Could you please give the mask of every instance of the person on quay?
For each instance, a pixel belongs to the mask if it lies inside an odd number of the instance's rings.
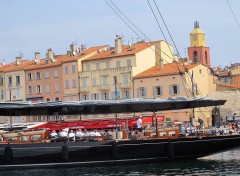
[[[138,135],[139,139],[143,139],[143,133],[142,135],[143,131],[142,120],[142,116],[139,116],[138,120],[137,121],[137,127]]]

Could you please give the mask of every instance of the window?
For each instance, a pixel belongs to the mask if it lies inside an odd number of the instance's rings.
[[[127,61],[127,65],[128,67],[131,66],[131,60],[129,58]]]
[[[89,95],[85,94],[82,94],[81,97],[81,101],[88,100],[89,99]]]
[[[64,69],[66,75],[67,73],[68,75],[68,66],[65,66],[65,71]]]
[[[107,76],[103,76],[102,79],[102,85],[107,85]]]
[[[50,100],[50,98],[47,98],[46,101],[49,102]]]
[[[33,94],[33,86],[28,86],[28,94]]]
[[[87,85],[87,81],[88,80],[84,79],[82,81],[82,87],[86,87]]]
[[[73,79],[72,82],[72,88],[76,88],[76,79]]]
[[[41,73],[39,72],[37,72],[36,76],[37,78],[35,79],[40,80],[41,78]]]
[[[42,93],[42,86],[41,85],[37,85],[37,92],[35,93]]]
[[[162,86],[154,86],[153,89],[153,94],[154,98],[155,96],[159,96],[162,95],[163,90]]]
[[[208,64],[208,58],[207,51],[205,51],[205,64]]]
[[[72,66],[72,73],[75,73],[76,71],[76,65],[74,63]]]
[[[3,86],[4,84],[4,80],[3,76],[0,76],[0,86]]]
[[[45,78],[48,79],[49,79],[50,75],[49,71],[46,71],[45,74]]]
[[[106,69],[109,69],[110,67],[110,62],[106,62]]]
[[[101,95],[101,99],[104,100],[108,100],[109,98],[109,94],[107,93],[102,93]]]
[[[50,91],[50,85],[48,83],[46,86],[46,93],[49,93]]]
[[[202,74],[202,70],[200,68],[199,70],[199,74]]]
[[[86,71],[90,71],[90,64],[88,62],[86,65]]]
[[[0,97],[3,101],[4,97],[4,91],[2,89],[0,92]]]
[[[170,95],[176,95],[180,93],[179,85],[174,84],[169,86],[169,91]]]
[[[12,87],[12,77],[8,77],[8,87]]]
[[[21,92],[19,87],[17,90],[16,88],[16,99],[20,99],[21,97]]]
[[[143,87],[141,87],[137,89],[137,96],[140,97],[146,97],[147,95],[147,88]]]
[[[193,54],[194,62],[197,63],[198,61],[198,55],[197,51],[194,51]]]
[[[59,85],[57,84],[54,85],[54,90],[55,92],[59,92]]]
[[[57,97],[56,96],[55,101],[60,101],[60,99],[61,98]]]
[[[20,86],[20,76],[16,76],[16,86]]]
[[[94,100],[98,100],[99,98],[99,94],[95,93],[91,95],[91,99]]]
[[[130,93],[130,91],[122,91],[122,99],[130,99],[131,98]]]
[[[54,77],[57,78],[58,76],[58,70],[55,70],[54,73]]]
[[[123,81],[124,83],[128,83],[129,79],[129,75],[125,74],[124,76],[123,74]]]
[[[99,70],[100,68],[100,63],[96,63],[96,70]]]
[[[50,121],[51,120],[50,116],[47,116],[47,121]]]
[[[116,67],[119,68],[120,66],[120,61],[116,61]]]
[[[93,78],[92,81],[92,86],[96,86],[96,78]]]
[[[33,80],[33,74],[32,73],[28,73],[28,80]]]
[[[69,80],[65,80],[65,89],[69,89]]]

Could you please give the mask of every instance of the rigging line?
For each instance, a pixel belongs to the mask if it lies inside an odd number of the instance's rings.
[[[105,0],[105,1],[114,12],[118,15],[121,20],[123,20],[123,21],[136,35],[143,40],[145,40],[129,25],[118,13],[107,1],[108,0]],[[161,50],[160,51],[171,59],[173,60],[172,57],[171,57],[163,51]],[[153,48],[150,47],[153,52],[155,52],[158,56],[162,56],[160,54],[156,52]],[[159,49],[160,49],[155,43],[154,42],[154,46]],[[162,58],[164,60],[168,63],[170,63],[168,61]],[[175,69],[176,69],[172,64],[171,66]],[[150,40],[149,37],[148,40]]]
[[[155,0],[153,0],[155,5],[162,20],[168,33],[170,37],[172,42],[173,42],[174,46],[176,49],[178,55],[182,63],[185,70],[186,73],[187,71],[188,76],[191,77],[189,73],[188,69],[185,65],[182,59],[181,60],[181,56],[179,50],[178,50],[176,45],[170,32],[163,17],[162,13],[161,13],[159,8]]]
[[[142,33],[148,40],[151,40],[144,34],[143,33],[139,28],[137,28],[137,26],[132,23],[130,19],[125,15],[123,13],[112,1],[110,1],[115,8],[130,22],[133,26],[139,30],[137,31],[140,31],[140,33]],[[169,55],[162,51],[161,52],[167,56],[172,59]],[[140,37],[141,39],[142,37],[135,31],[134,31],[136,35]],[[185,92],[188,97],[188,94],[186,89],[185,87]],[[117,10],[114,10],[115,14],[116,12],[119,17],[120,15],[115,11]],[[113,7],[108,3],[108,4],[113,10]],[[124,21],[122,17],[121,19],[125,22],[123,23],[127,23],[125,20]],[[181,78],[183,82],[185,81],[184,80],[182,76]],[[156,44],[155,47],[159,48]],[[176,69],[172,64],[171,66]],[[155,53],[157,51],[155,51],[151,48]],[[168,63],[165,59],[164,60]],[[160,54],[158,53],[157,53],[158,55]],[[186,86],[186,81],[185,84]],[[184,82],[183,84],[184,86]]]
[[[135,24],[121,11],[115,4],[115,3],[112,2],[112,0],[109,0],[114,7],[120,12],[122,16],[126,18],[130,24],[134,26],[148,41],[150,41],[152,40],[148,38]],[[169,58],[173,60],[174,56],[173,57],[173,58],[163,51],[161,50],[160,51]],[[139,34],[135,33],[139,37],[143,40],[144,40]],[[154,44],[156,48],[160,49],[156,44]],[[156,51],[154,51],[155,53],[161,57],[159,53],[156,53]],[[164,60],[168,63],[170,63],[165,60],[166,59],[161,58]],[[169,48],[169,45],[168,46]]]
[[[226,0],[227,3],[234,17],[237,24],[240,30],[240,23],[238,21],[238,19],[237,19],[235,14],[228,0]]]
[[[155,0],[153,0],[155,5],[162,20],[168,33],[170,37],[172,42],[173,42],[174,46],[176,49],[178,55],[184,66],[184,63],[181,58],[179,50],[178,50],[176,45],[170,32],[163,17],[161,12],[160,11],[158,6]]]
[[[105,1],[112,10],[117,14],[120,19],[122,19],[122,20],[134,33],[138,36],[139,36],[137,32],[123,19],[117,12],[108,2],[107,0],[105,0]]]
[[[129,23],[135,27],[145,38],[146,36],[146,40],[147,38],[150,42],[151,40],[136,26],[122,11],[115,5],[116,4],[111,1],[113,0],[109,0],[114,7],[127,19]]]
[[[121,19],[123,20],[125,24],[131,28],[129,29],[132,29],[135,34],[142,39],[142,37],[134,30],[130,26],[118,13],[106,0],[105,1],[111,8],[120,18]],[[125,15],[121,12],[119,8],[117,8],[117,7],[112,1],[111,3],[119,10],[122,15],[127,16]],[[165,52],[161,51],[163,53],[168,56],[168,57],[172,59],[172,57],[171,57],[167,54]],[[158,53],[150,47],[152,50],[160,56],[160,54]],[[156,44],[154,44],[156,48],[160,49],[159,48]],[[186,95],[188,95],[187,90],[186,92],[186,87],[185,90]],[[178,69],[176,68],[172,65],[171,65],[174,69]],[[169,62],[162,58],[164,60],[168,63],[169,63]],[[146,38],[149,40],[150,40],[147,36]],[[128,20],[129,21],[130,21],[129,17]],[[182,76],[181,79],[183,80]],[[132,21],[131,24],[133,24]],[[140,30],[139,27],[138,30]],[[142,31],[141,33],[143,34]],[[126,16],[125,18],[127,18]],[[134,26],[136,26],[135,24]],[[146,36],[145,34],[144,36]]]
[[[193,84],[197,84],[195,83],[193,83],[191,79],[191,76],[189,72],[187,67],[185,65],[182,59],[181,58],[180,54],[175,43],[169,30],[163,17],[159,9],[158,5],[157,5],[155,0],[153,0],[154,3],[163,22],[167,31],[168,31],[168,33],[173,43],[175,48],[176,48],[177,53],[179,57],[182,62],[184,69],[190,79],[190,84],[191,86],[191,82]],[[199,88],[197,86],[198,93],[199,91],[200,96],[202,96],[202,94]],[[184,87],[186,95],[188,95],[186,90],[187,88],[188,87]],[[189,84],[189,82],[186,82],[186,84]],[[149,6],[150,4],[148,0]],[[195,90],[190,90],[193,91]]]
[[[150,0],[147,0],[149,6],[153,14],[155,19],[162,34],[166,42],[168,43],[166,36],[165,35],[158,20],[154,11],[149,1]],[[184,85],[184,80],[181,74],[182,72],[180,69],[178,64],[176,63],[178,62],[175,62],[181,77],[183,85]],[[174,59],[174,57],[173,52],[171,50],[169,44],[168,45],[168,47]],[[185,85],[184,87],[186,95],[188,95],[186,89]],[[185,67],[183,64],[184,68],[185,70]],[[176,46],[175,47],[176,49]],[[186,85],[186,82],[185,83]]]

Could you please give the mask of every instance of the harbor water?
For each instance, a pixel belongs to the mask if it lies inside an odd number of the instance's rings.
[[[0,171],[0,176],[19,176],[17,175],[26,176],[88,176],[92,175],[103,176],[110,176],[117,175],[115,176],[127,175],[131,176],[146,175],[192,175],[200,175],[198,176],[207,175],[226,175],[230,176],[235,175],[240,175],[240,148],[229,151],[213,155],[195,160],[188,161],[170,162],[157,163],[141,164],[136,164],[113,166],[89,167],[60,168],[48,169],[36,169],[16,170],[12,170]]]

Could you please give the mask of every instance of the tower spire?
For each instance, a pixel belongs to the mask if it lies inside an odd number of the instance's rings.
[[[194,23],[194,29],[200,28],[199,27],[199,23],[200,22],[196,21]]]

